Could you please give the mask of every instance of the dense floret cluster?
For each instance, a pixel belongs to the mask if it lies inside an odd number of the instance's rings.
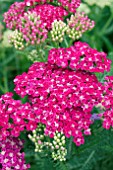
[[[0,141],[0,165],[2,169],[3,170],[12,170],[10,169],[18,170],[26,170],[30,168],[30,165],[29,164],[25,164],[25,157],[24,159],[25,155],[23,151],[22,153],[21,150],[23,147],[23,142],[20,140],[16,138],[10,137],[9,136],[6,140]]]
[[[33,13],[37,14],[37,19],[39,16],[42,22],[42,24],[46,25],[46,28],[49,29],[51,28],[51,25],[54,20],[63,20],[63,17],[69,14],[68,13],[68,12],[60,6],[55,6],[48,4],[42,4],[44,5],[40,4],[42,5],[37,5],[33,8],[29,8],[27,12],[29,13],[31,10],[31,13]],[[16,3],[12,4],[8,11],[9,12],[4,13],[4,22],[5,22],[7,27],[10,29],[20,29],[18,28],[22,27],[21,18],[25,16],[26,14],[26,9],[25,11],[26,6],[24,2],[14,2]],[[28,19],[26,15],[27,22],[30,18],[29,17]]]
[[[104,101],[103,99],[101,103],[102,105],[105,109],[103,116],[102,114],[103,118],[103,127],[106,129],[110,129],[110,127],[113,127],[113,76],[106,76],[105,79],[105,84],[104,82],[105,87],[104,96]]]
[[[52,24],[54,21],[55,20],[63,20],[63,17],[69,14],[68,13],[65,9],[62,8],[64,7],[58,6],[54,6],[49,4],[45,4],[43,5],[37,5],[34,9],[33,7],[32,11],[36,12],[38,16],[40,16],[41,21],[46,24],[46,27],[48,30],[51,29]]]
[[[8,11],[4,13],[4,22],[6,23],[6,27],[13,30],[16,29],[18,29],[19,21],[20,19],[23,15],[25,11],[25,3],[23,2],[15,2],[15,3],[11,5]]]
[[[23,35],[23,37],[28,44],[38,44],[42,42],[44,42],[47,37],[47,30],[45,29],[45,25],[40,19],[40,15],[39,18],[35,12],[27,12],[29,13],[25,13],[23,17],[21,17],[19,25],[19,30]]]
[[[91,119],[91,112],[94,106],[101,102],[103,98],[102,94],[104,90],[104,86],[97,80],[96,76],[88,72],[78,70],[76,71],[60,68],[54,65],[47,64],[41,63],[34,63],[29,69],[28,73],[24,73],[18,76],[14,80],[15,85],[16,85],[15,89],[16,93],[23,97],[27,94],[29,99],[32,104],[33,109],[37,115],[36,119],[37,118],[39,122],[46,125],[45,133],[51,137],[53,137],[56,130],[64,133],[66,137],[74,136],[74,141],[78,146],[84,143],[84,138],[82,134],[83,130],[85,134],[90,134],[90,124],[92,123]]]
[[[68,27],[67,33],[71,39],[72,38],[74,40],[75,40],[79,39],[82,35],[82,34],[88,30],[90,30],[94,27],[95,23],[95,22],[90,20],[88,17],[89,16],[86,16],[84,12],[80,13],[81,12],[77,12],[73,15],[71,15],[70,19],[67,19]]]
[[[65,8],[69,11],[73,13],[74,12],[75,13],[76,12],[76,8],[78,8],[80,6],[81,0],[58,0],[59,3]]]
[[[84,43],[79,41],[74,43],[74,46],[72,46],[68,48],[61,48],[55,49],[55,48],[50,50],[49,52],[48,61],[51,64],[55,64],[60,67],[73,69],[74,70],[79,70],[79,69],[92,72],[100,72],[109,71],[110,69],[111,60],[107,59],[106,54],[103,52],[99,52],[95,49],[93,49],[86,43]]]
[[[12,98],[13,94],[11,93],[6,93],[6,94],[1,96],[0,101],[0,138],[5,139],[6,139],[6,137],[11,135],[12,136],[17,137],[21,134],[19,133],[24,130],[25,127],[28,130],[32,130],[36,129],[37,125],[37,121],[35,120],[36,116],[37,115],[33,112],[29,103],[22,104],[20,100],[15,100]]]

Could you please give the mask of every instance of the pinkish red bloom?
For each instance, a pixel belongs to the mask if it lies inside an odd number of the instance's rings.
[[[67,138],[73,135],[75,144],[78,146],[84,143],[84,138],[82,133],[89,135],[91,134],[90,129],[90,125],[93,123],[91,119],[92,114],[91,113],[93,107],[102,101],[102,92],[104,91],[104,87],[102,83],[98,82],[98,81],[95,75],[88,72],[82,71],[75,71],[67,69],[61,68],[55,65],[51,65],[48,63],[34,63],[29,69],[28,73],[24,73],[20,75],[15,78],[14,82],[16,86],[15,89],[16,93],[23,97],[27,95],[32,106],[32,112],[36,113],[35,121],[46,125],[45,134],[53,138],[56,131],[63,132]]]
[[[5,139],[9,136],[11,135],[15,137],[17,137],[19,136],[21,131],[22,131],[26,128],[28,131],[31,130],[36,129],[37,125],[37,121],[35,120],[36,114],[33,112],[31,107],[29,103],[22,104],[20,100],[15,100],[12,98],[13,94],[11,93],[7,93],[3,95],[2,95],[0,99],[0,138]]]
[[[31,6],[35,5],[35,3],[39,4],[43,4],[52,2],[54,0],[24,0],[24,1],[26,5],[27,6]]]
[[[39,17],[40,15],[40,18],[42,22],[42,23],[46,24],[46,28],[49,29],[51,29],[52,23],[56,20],[63,20],[63,17],[67,15],[68,15],[68,13],[63,7],[59,6],[55,6],[48,4],[44,4],[42,5],[38,5],[33,8],[32,11],[36,12]]]
[[[30,168],[30,165],[25,163],[25,156],[24,152],[21,152],[21,150],[23,147],[23,142],[20,140],[16,138],[10,137],[9,136],[6,140],[0,141],[0,164],[2,168],[2,170],[8,170],[13,169],[18,170],[22,169],[20,170],[26,170]]]
[[[11,29],[15,30],[13,29],[18,29],[19,21],[19,20],[23,15],[25,11],[25,6],[26,6],[24,2],[15,2],[15,3],[11,5],[8,11],[4,13],[4,21],[6,24],[7,28]]]
[[[55,48],[50,50],[49,52],[48,61],[51,64],[55,64],[60,67],[64,68],[68,68],[68,67],[73,70],[83,70],[91,72],[100,72],[109,71],[110,69],[111,60],[107,59],[106,54],[103,52],[99,52],[95,49],[93,49],[86,43],[85,43],[78,41],[79,42],[75,42],[74,46],[72,46],[68,48],[61,48],[55,49]]]
[[[68,11],[76,13],[74,12],[76,12],[76,8],[78,8],[80,6],[81,0],[58,0],[58,1],[61,5],[62,6],[68,10]]]

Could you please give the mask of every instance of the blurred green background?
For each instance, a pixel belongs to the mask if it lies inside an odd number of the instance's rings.
[[[82,0],[82,3],[79,9],[79,11],[83,11],[87,13],[89,17],[90,18],[94,20],[96,24],[94,29],[92,31],[85,33],[81,39],[83,41],[87,42],[91,47],[95,48],[100,51],[103,51],[107,53],[109,58],[113,61],[113,0]],[[27,59],[26,54],[25,55],[21,54],[21,52],[15,50],[14,47],[10,46],[10,45],[8,41],[8,37],[11,33],[12,32],[7,29],[6,29],[5,25],[3,22],[3,13],[7,11],[10,5],[16,1],[14,0],[0,0],[0,95],[5,93],[9,91],[13,91],[14,86],[13,81],[16,75],[20,74],[23,72],[27,71],[29,67],[32,63]],[[112,143],[111,148],[106,153],[106,150],[102,152],[101,150],[98,150],[97,157],[101,157],[93,164],[92,162],[92,168],[90,165],[90,170],[113,170],[113,145]],[[83,165],[80,169],[80,170],[85,170],[87,164],[92,161],[93,155],[96,153],[91,152],[91,154],[89,153],[84,152],[83,154],[89,154],[87,158],[83,160],[81,159]],[[37,169],[38,164],[34,165],[36,162],[36,160],[34,160],[34,156],[28,151],[27,158],[31,163],[33,165],[31,169],[33,170],[37,170],[38,168]],[[107,74],[109,75],[113,75],[113,63],[111,66],[111,71]],[[109,137],[109,139],[113,144],[112,138],[113,140],[113,137]],[[79,170],[79,169],[80,168],[72,168],[72,170]],[[77,165],[77,160],[73,159],[75,165],[76,163]],[[45,168],[48,170],[52,168],[48,167],[50,168]],[[86,147],[88,147],[87,142],[86,143]],[[102,76],[104,75],[100,75],[100,79]],[[112,136],[113,131],[110,135]],[[36,157],[37,160],[40,159]],[[91,138],[88,139],[91,140]],[[29,145],[29,140],[28,143]]]

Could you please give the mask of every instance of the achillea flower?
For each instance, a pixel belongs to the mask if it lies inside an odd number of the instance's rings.
[[[35,120],[36,114],[33,112],[32,111],[31,107],[29,103],[22,104],[20,100],[15,100],[12,98],[13,94],[11,93],[7,93],[3,95],[2,95],[0,99],[0,138],[5,139],[6,139],[6,137],[11,135],[15,137],[17,137],[19,136],[21,131],[23,131],[26,127],[27,131],[36,129],[37,125],[37,121]]]
[[[89,16],[86,16],[84,12],[80,13],[81,12],[77,12],[73,15],[71,15],[70,19],[67,19],[68,27],[67,32],[68,36],[74,40],[75,40],[79,39],[82,35],[82,34],[88,30],[91,30],[94,26],[95,25],[94,21],[92,21],[87,17]]]
[[[75,42],[74,46],[72,46],[68,48],[51,49],[49,52],[48,61],[51,64],[55,64],[60,67],[64,68],[68,68],[68,67],[73,70],[83,70],[91,72],[100,72],[109,71],[110,69],[111,60],[110,60],[106,58],[106,54],[103,52],[99,52],[95,49],[93,49],[86,43],[85,43],[78,41],[79,42]]]
[[[20,140],[16,138],[10,137],[9,136],[6,140],[0,141],[0,164],[2,168],[2,170],[8,170],[12,169],[19,170],[26,170],[30,168],[30,165],[25,163],[25,157],[24,159],[25,155],[23,151],[22,153],[21,150],[23,147],[23,142]]]
[[[31,141],[35,144],[35,152],[43,152],[44,147],[45,148],[50,150],[48,151],[51,152],[51,155],[54,160],[56,160],[65,161],[66,159],[65,157],[67,153],[66,144],[66,139],[63,133],[58,133],[56,130],[53,140],[50,140],[48,143],[48,136],[47,138],[44,134],[43,135],[45,126],[42,124],[38,124],[38,126],[36,130],[33,130],[32,135],[30,133],[28,136]]]
[[[19,24],[19,20],[21,16],[22,17],[25,11],[25,6],[26,6],[24,2],[15,2],[15,3],[11,5],[8,11],[4,13],[4,21],[6,24],[7,28],[14,30],[14,29],[18,29]]]
[[[81,0],[58,0],[58,1],[61,5],[62,6],[69,11],[73,13],[74,12],[75,13],[76,12],[76,8],[78,8],[80,6]]]
[[[42,5],[38,5],[31,10],[36,12],[39,17],[40,15],[40,21],[41,19],[42,23],[46,24],[46,28],[49,30],[51,29],[52,25],[52,24],[54,21],[55,20],[59,20],[57,21],[62,20],[63,20],[63,17],[69,14],[68,13],[64,8],[63,10],[63,7],[54,6],[49,4],[46,4]]]
[[[16,29],[12,34],[12,35],[9,36],[9,40],[10,44],[14,45],[15,48],[19,50],[23,50],[25,48],[24,41],[23,34]]]
[[[19,30],[22,34],[24,39],[27,43],[28,44],[41,44],[39,43],[44,42],[47,37],[47,33],[48,33],[46,29],[45,28],[45,24],[40,20],[40,16],[37,16],[36,12],[26,12],[28,13],[24,13],[23,17],[20,18]]]
[[[106,76],[105,79],[106,81],[104,82],[105,90],[103,92],[104,97],[101,103],[102,103],[103,107],[105,108],[105,112],[103,114],[103,127],[106,129],[111,129],[109,128],[113,127],[113,76]]]
[[[28,96],[30,103],[32,103],[32,111],[34,111],[36,115],[35,120],[40,123],[45,124],[46,128],[45,130],[45,134],[51,136],[49,137],[54,137],[56,131],[63,132],[66,137],[73,136],[73,139],[77,146],[78,146],[84,143],[84,138],[82,133],[89,135],[91,134],[90,129],[90,125],[92,124],[91,117],[92,116],[91,112],[94,106],[101,102],[103,98],[102,97],[102,93],[104,90],[104,86],[97,80],[96,76],[88,72],[82,71],[76,71],[60,68],[55,65],[51,65],[48,63],[34,63],[30,68],[28,72],[18,76],[15,78],[14,82],[16,86],[15,88],[15,92],[23,97],[26,95]]]
[[[52,31],[51,29],[50,34],[51,36],[53,41],[60,42],[62,42],[64,38],[64,36],[66,32],[67,28],[67,26],[64,22],[60,20],[60,21],[55,20],[52,24]]]
[[[43,4],[52,2],[54,0],[24,0],[24,1],[27,7],[28,6],[32,6],[36,4]]]

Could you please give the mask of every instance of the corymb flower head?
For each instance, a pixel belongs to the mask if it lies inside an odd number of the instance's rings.
[[[0,141],[0,168],[2,168],[2,170],[12,170],[10,169],[19,170],[28,170],[30,167],[30,165],[25,163],[25,153],[21,151],[23,147],[23,142],[20,140],[16,138],[10,137],[9,136],[6,140],[2,141]]]
[[[78,8],[80,6],[81,0],[58,0],[59,3],[66,9],[71,12],[75,12],[74,13],[76,12],[76,8]]]
[[[90,130],[90,126],[92,123],[91,116],[92,116],[91,112],[94,106],[102,101],[102,94],[104,87],[97,79],[95,75],[88,72],[82,71],[81,70],[75,71],[68,69],[60,68],[54,64],[52,65],[48,63],[34,63],[30,68],[28,72],[18,76],[15,78],[14,82],[16,86],[15,89],[16,93],[23,97],[26,95],[28,96],[30,103],[32,103],[32,110],[36,115],[35,121],[45,124],[45,135],[49,135],[50,137],[54,137],[56,131],[63,132],[66,137],[73,136],[73,139],[77,146],[78,146],[84,143],[83,133],[87,135],[91,134]]]
[[[48,62],[52,64],[55,64],[60,67],[64,68],[68,68],[68,67],[73,70],[83,70],[91,72],[100,72],[109,71],[110,69],[111,60],[107,59],[106,54],[103,52],[99,52],[95,49],[93,49],[86,43],[85,43],[78,41],[79,42],[75,42],[74,46],[72,46],[68,48],[64,48],[52,49],[49,51]]]

